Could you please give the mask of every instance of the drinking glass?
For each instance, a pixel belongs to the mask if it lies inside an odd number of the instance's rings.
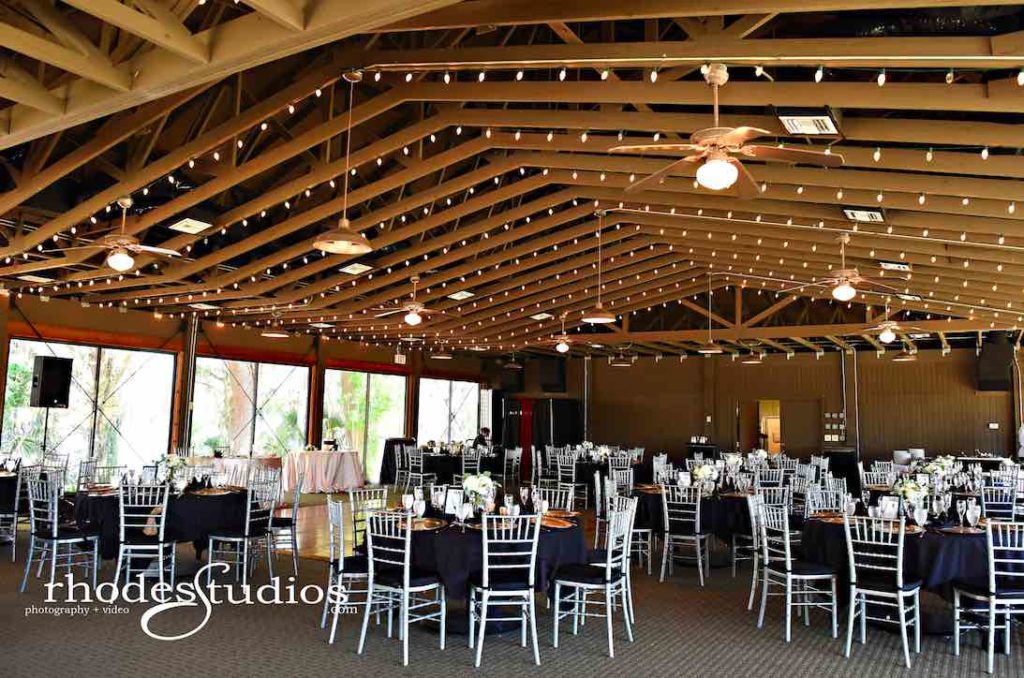
[[[913,513],[914,519],[917,524],[922,527],[926,525],[928,518],[928,510],[925,508],[916,508]]]
[[[413,506],[415,499],[414,495],[410,494],[402,494],[402,504],[404,508],[407,512],[411,510]]]
[[[966,513],[968,521],[970,527],[975,528],[980,520],[981,512],[981,508],[975,505],[969,508]]]
[[[963,500],[957,500],[956,505],[957,512],[959,517],[959,525],[963,525],[966,509],[966,502]]]
[[[413,509],[418,518],[422,518],[424,516],[426,509],[426,502],[422,499],[416,499],[413,505]]]
[[[421,487],[418,487],[414,488],[414,499],[417,500],[422,500],[423,498],[423,488]]]
[[[504,505],[506,509],[510,509],[514,504],[514,496],[510,493],[504,493]]]
[[[549,502],[546,500],[541,500],[539,503],[539,511],[542,515],[547,513],[549,506]]]

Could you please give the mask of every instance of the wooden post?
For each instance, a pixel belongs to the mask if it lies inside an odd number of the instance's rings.
[[[190,455],[191,443],[191,428],[195,378],[196,356],[200,321],[194,313],[186,317],[182,327],[183,336],[182,347],[177,354],[177,369],[174,387],[174,406],[172,414],[172,437],[171,446],[172,450],[181,449]]]
[[[326,366],[326,352],[324,348],[323,337],[317,336],[313,338],[316,356],[316,360],[312,370],[309,385],[309,401],[307,423],[307,443],[317,448],[322,447],[323,437],[323,424]]]
[[[5,402],[6,384],[8,369],[9,343],[10,339],[9,328],[10,308],[11,302],[9,294],[0,295],[0,413],[2,413]]]

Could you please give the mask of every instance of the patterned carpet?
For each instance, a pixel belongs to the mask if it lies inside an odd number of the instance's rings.
[[[436,631],[416,627],[410,635],[410,669],[400,667],[400,643],[386,638],[383,628],[371,626],[365,656],[354,655],[360,624],[355,616],[342,619],[337,642],[331,647],[319,625],[319,607],[301,604],[289,605],[216,606],[205,629],[190,638],[170,643],[147,638],[139,628],[144,606],[122,605],[123,613],[90,612],[86,618],[27,613],[28,607],[43,604],[43,584],[32,580],[25,594],[16,593],[24,560],[12,565],[5,547],[0,565],[0,642],[5,676],[44,676],[69,673],[148,676],[208,674],[239,676],[323,675],[331,672],[369,676],[487,674],[505,676],[612,674],[635,672],[644,676],[891,676],[956,676],[983,675],[984,655],[976,636],[966,636],[961,658],[953,657],[948,639],[927,636],[910,672],[902,668],[899,634],[869,628],[867,646],[855,644],[851,660],[841,657],[842,641],[830,638],[825,613],[814,613],[811,626],[795,625],[792,644],[782,641],[781,602],[773,600],[764,630],[755,629],[756,615],[745,610],[749,565],[733,580],[726,569],[715,569],[705,588],[698,588],[695,570],[678,567],[674,578],[662,584],[638,570],[635,574],[637,621],[634,644],[626,641],[620,617],[616,619],[616,658],[608,659],[603,620],[593,620],[575,637],[563,621],[560,649],[551,648],[551,612],[541,603],[538,607],[542,667],[533,666],[530,652],[518,646],[518,633],[486,639],[482,669],[475,671],[465,637],[449,633],[447,650],[438,650]],[[154,625],[158,632],[170,635],[194,626],[202,617],[201,607],[168,611]],[[1018,630],[1011,657],[996,655],[996,676],[1024,676],[1024,650]],[[326,563],[302,560],[301,583],[320,583],[325,579]],[[942,601],[928,595],[930,608],[941,610]],[[107,562],[100,577],[109,581],[112,567]],[[188,566],[192,549],[182,549],[182,561]],[[254,583],[264,583],[265,571],[259,570]]]

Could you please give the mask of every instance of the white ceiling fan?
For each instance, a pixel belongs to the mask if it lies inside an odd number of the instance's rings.
[[[554,336],[542,343],[551,344],[553,343],[556,351],[563,354],[569,351],[573,342],[573,338],[565,331],[565,320],[568,314],[564,312],[560,315],[561,326],[561,330],[560,334]]]
[[[131,196],[123,196],[117,199],[117,204],[122,210],[120,231],[106,234],[97,239],[93,244],[45,251],[45,253],[64,253],[75,250],[102,249],[109,250],[104,263],[116,272],[124,272],[130,270],[135,264],[134,255],[145,253],[161,256],[174,257],[180,256],[179,252],[167,248],[143,245],[138,237],[126,233],[126,223],[127,211],[134,205]]]
[[[836,238],[840,245],[841,265],[830,276],[811,282],[801,282],[778,292],[783,293],[808,287],[829,287],[833,298],[841,302],[851,301],[857,294],[859,289],[876,293],[887,294],[895,294],[900,293],[898,289],[882,282],[876,278],[862,276],[856,267],[847,267],[845,259],[845,247],[850,243],[850,233],[842,233]],[[907,278],[895,276],[902,281]]]
[[[377,318],[384,318],[399,313],[405,313],[403,320],[407,325],[416,326],[422,323],[424,315],[437,314],[445,314],[444,311],[433,310],[425,308],[423,304],[416,301],[417,287],[420,280],[419,276],[415,275],[409,279],[413,286],[413,290],[410,294],[410,301],[396,305],[387,305],[378,307],[374,310],[378,311],[375,316]]]
[[[754,198],[759,194],[758,184],[735,155],[741,155],[758,160],[813,164],[829,167],[838,167],[844,164],[843,155],[816,151],[746,143],[758,137],[773,134],[768,130],[746,126],[733,128],[719,126],[719,87],[728,83],[728,68],[722,63],[711,63],[703,76],[713,90],[714,102],[714,126],[694,132],[690,137],[690,143],[661,143],[617,146],[608,150],[612,153],[639,153],[672,151],[693,152],[684,158],[674,161],[647,177],[631,184],[626,188],[627,192],[637,191],[651,184],[661,183],[669,175],[688,165],[699,165],[696,171],[696,179],[699,185],[711,190],[720,191],[737,184],[738,197],[745,199]]]

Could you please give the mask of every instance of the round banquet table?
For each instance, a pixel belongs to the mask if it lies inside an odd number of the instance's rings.
[[[424,472],[435,474],[438,483],[451,485],[454,475],[462,473],[462,460],[460,455],[424,453],[423,458]],[[504,454],[481,455],[480,466],[480,472],[489,472],[496,478],[500,478],[504,472]]]
[[[729,539],[734,534],[750,535],[751,528],[745,495],[726,493],[710,497],[706,497],[701,500],[701,523],[703,530],[724,539]],[[656,533],[663,533],[665,528],[661,492],[635,490],[632,495],[638,498],[635,526],[640,529],[649,528]]]
[[[193,541],[198,556],[206,548],[210,534],[244,528],[246,508],[245,503],[245,492],[233,492],[218,496],[201,496],[186,492],[179,496],[173,495],[169,498],[165,528],[166,539],[181,542]],[[74,517],[79,529],[98,531],[100,538],[100,554],[105,559],[117,558],[119,543],[119,503],[117,494],[93,495],[83,492],[76,495]]]
[[[11,512],[14,505],[17,487],[18,475],[15,471],[2,471],[0,474],[0,513]]]
[[[923,588],[937,592],[943,592],[957,579],[988,581],[988,564],[985,534],[967,535],[946,534],[929,529],[918,535],[907,535],[905,539],[904,564],[904,576],[909,580],[921,579]],[[848,556],[843,525],[824,522],[820,520],[810,519],[804,524],[802,540],[803,559],[828,566],[837,572],[843,587],[849,584]]]
[[[364,487],[365,478],[359,453],[353,449],[342,451],[291,451],[284,459],[282,465],[282,491],[287,497],[294,491],[298,478],[302,477],[302,491],[309,493],[324,493],[337,492]]]
[[[483,541],[481,532],[477,529],[467,528],[464,533],[460,527],[450,525],[439,530],[413,532],[411,559],[414,567],[438,573],[449,597],[468,598],[468,582],[470,575],[482,570]],[[588,552],[582,527],[575,525],[569,528],[557,529],[541,528],[539,539],[535,583],[536,591],[547,591],[557,568],[563,565],[583,563],[587,562]]]

